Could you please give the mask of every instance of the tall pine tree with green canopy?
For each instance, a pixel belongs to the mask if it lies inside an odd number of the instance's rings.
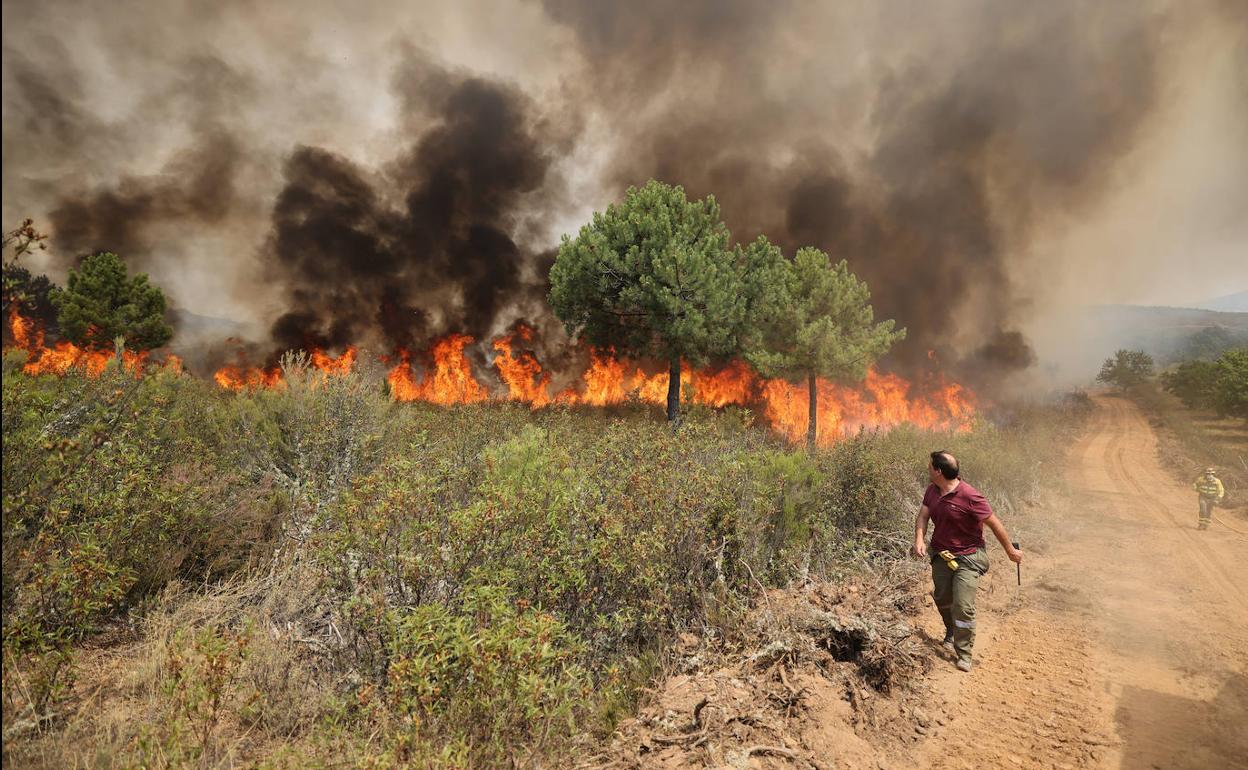
[[[698,201],[688,201],[682,188],[652,180],[640,189],[630,187],[622,202],[594,215],[574,239],[565,236],[550,274],[550,304],[569,331],[596,346],[609,347],[622,355],[657,358],[669,362],[668,419],[675,422],[679,418],[681,361],[702,364],[711,356],[732,354],[737,348],[739,332],[747,310],[739,253],[729,247],[730,236],[713,195]]]
[[[172,329],[164,319],[166,301],[163,292],[149,282],[146,273],[130,277],[124,263],[115,253],[102,252],[85,257],[77,269],[70,271],[65,288],[54,290],[49,297],[56,309],[62,336],[77,344],[100,348],[112,343],[115,338],[123,337],[129,345],[142,349],[160,347],[172,339]]]
[[[809,390],[808,443],[812,449],[817,443],[817,377],[838,381],[861,381],[869,365],[905,336],[905,329],[894,330],[893,319],[875,323],[868,286],[851,273],[844,259],[834,265],[824,251],[809,247],[800,249],[792,261],[786,260],[778,249],[761,238],[745,249],[750,314],[745,357],[763,376],[807,382]]]

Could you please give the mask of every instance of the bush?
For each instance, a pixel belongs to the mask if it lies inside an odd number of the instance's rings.
[[[1213,405],[1220,415],[1238,417],[1248,419],[1248,348],[1224,352],[1215,363],[1216,370]]]
[[[1190,409],[1212,409],[1222,416],[1248,417],[1248,349],[1226,350],[1214,361],[1190,361],[1181,364],[1171,371],[1163,373],[1161,380],[1163,388],[1176,396]]]
[[[167,647],[160,684],[161,693],[169,706],[157,722],[143,731],[137,746],[145,767],[183,767],[193,763],[211,766],[217,762],[221,749],[216,736],[226,713],[252,713],[249,702],[238,704],[240,674],[250,651],[251,634],[210,626],[192,633],[180,629]]]
[[[33,677],[29,695],[22,703],[6,699],[6,710],[41,714],[62,690],[71,648],[120,611],[134,606],[176,576],[197,580],[227,574],[248,562],[267,520],[278,515],[263,486],[245,483],[242,473],[221,461],[226,454],[211,438],[219,434],[214,407],[224,397],[205,384],[164,371],[137,379],[111,365],[99,378],[6,376],[4,383],[3,517],[3,640],[7,678],[13,666],[29,667]]]
[[[503,766],[521,754],[542,756],[549,741],[571,733],[591,691],[589,677],[575,662],[581,644],[556,617],[511,596],[510,592],[496,587],[479,586],[467,591],[453,607],[431,604],[391,614],[390,664],[381,694],[386,720],[401,726],[390,734],[389,760],[423,766]]]
[[[1171,371],[1164,372],[1161,377],[1161,383],[1164,389],[1178,397],[1188,408],[1203,409],[1212,407],[1216,391],[1218,366],[1211,361],[1191,361],[1180,365]]]
[[[1115,352],[1114,356],[1105,360],[1100,371],[1097,376],[1097,381],[1126,390],[1144,382],[1153,375],[1154,362],[1151,356],[1142,351],[1134,351],[1121,349]]]

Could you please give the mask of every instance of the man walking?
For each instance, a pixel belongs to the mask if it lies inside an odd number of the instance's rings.
[[[961,479],[957,460],[948,451],[931,452],[928,471],[930,482],[916,517],[913,553],[922,558],[930,551],[935,602],[946,628],[944,644],[955,649],[959,671],[970,671],[972,667],[972,650],[975,633],[975,597],[978,580],[989,568],[982,527],[990,528],[1012,562],[1022,563],[1022,552],[1014,547],[1004,526],[981,493]],[[927,523],[930,518],[934,525],[930,548],[925,544]]]
[[[1199,517],[1198,530],[1207,530],[1212,518],[1213,508],[1221,502],[1225,494],[1224,488],[1213,467],[1207,467],[1203,476],[1197,478],[1192,487],[1198,492]]]

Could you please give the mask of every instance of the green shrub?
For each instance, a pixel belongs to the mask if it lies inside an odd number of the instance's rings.
[[[32,697],[21,704],[6,698],[6,713],[43,712],[63,689],[71,648],[120,611],[133,606],[176,576],[197,579],[226,574],[247,563],[268,519],[280,515],[263,486],[247,483],[242,473],[224,462],[223,446],[214,443],[216,406],[224,396],[204,383],[163,371],[138,379],[112,365],[96,380],[73,372],[64,377],[9,375],[4,379],[3,520],[4,545],[3,578],[5,676],[29,673]]]
[[[1189,408],[1212,408],[1216,396],[1218,368],[1216,364],[1210,361],[1201,361],[1197,360],[1180,364],[1175,369],[1162,373],[1161,382],[1164,389],[1178,397]]]
[[[1248,348],[1225,351],[1216,361],[1216,375],[1213,405],[1220,415],[1248,419]]]
[[[502,766],[518,752],[541,756],[549,741],[571,734],[582,705],[590,699],[590,679],[575,662],[581,645],[557,618],[511,596],[510,591],[490,586],[473,586],[452,606],[429,604],[393,613],[388,621],[393,625],[389,651],[391,660],[382,693],[385,706],[404,728],[390,735],[393,760],[423,765],[434,756],[450,760],[453,766]]]
[[[1153,376],[1154,359],[1144,351],[1119,349],[1113,356],[1105,360],[1096,378],[1098,382],[1102,382],[1126,390],[1141,384]]]

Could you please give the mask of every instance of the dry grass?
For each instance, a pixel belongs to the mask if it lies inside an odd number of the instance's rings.
[[[332,706],[333,685],[302,628],[287,619],[297,585],[292,576],[283,582],[269,576],[228,582],[205,591],[175,581],[162,591],[135,625],[119,624],[77,654],[75,687],[46,732],[29,734],[12,743],[6,733],[5,766],[34,768],[121,767],[171,768],[175,767],[220,768],[254,766],[255,757],[273,757],[274,766],[283,766],[283,757],[299,758],[293,766],[305,765],[319,750],[313,729]],[[215,669],[213,641],[228,641]],[[219,670],[216,686],[210,680]]]
[[[1215,466],[1227,492],[1227,505],[1239,509],[1248,508],[1248,421],[1234,418],[1223,418],[1209,412],[1189,409],[1177,398],[1151,385],[1135,392],[1136,400],[1149,416],[1151,424],[1157,431],[1162,464],[1180,481],[1189,483],[1206,467]]]

